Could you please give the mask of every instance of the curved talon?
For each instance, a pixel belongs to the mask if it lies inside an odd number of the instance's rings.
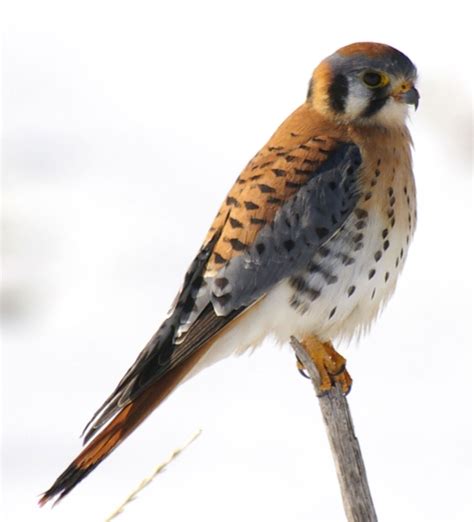
[[[305,378],[310,380],[310,376],[307,374],[306,369],[301,361],[297,358],[296,360],[296,364],[298,372]]]
[[[338,374],[334,376],[334,384],[339,383],[341,387],[341,390],[344,395],[347,395],[351,390],[353,380],[352,379],[349,373],[344,369],[343,371]]]
[[[310,376],[307,374],[305,369],[298,369],[299,372],[304,378],[309,379],[310,379]]]

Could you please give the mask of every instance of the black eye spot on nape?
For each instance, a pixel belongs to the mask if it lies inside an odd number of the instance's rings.
[[[344,112],[348,95],[349,89],[347,77],[341,74],[337,74],[333,79],[332,83],[330,84],[328,92],[329,96],[330,104],[332,108],[335,112]]]

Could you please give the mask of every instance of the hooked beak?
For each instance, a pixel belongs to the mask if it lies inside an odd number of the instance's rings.
[[[420,96],[416,88],[412,85],[403,84],[392,93],[392,97],[397,101],[408,104],[414,106],[415,110],[418,108]]]

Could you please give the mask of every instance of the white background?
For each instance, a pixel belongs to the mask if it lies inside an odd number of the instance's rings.
[[[36,507],[37,495],[46,489],[80,449],[79,432],[161,322],[221,200],[241,169],[280,123],[304,99],[310,74],[319,61],[342,45],[362,40],[383,41],[407,53],[419,67],[421,104],[410,125],[416,145],[415,164],[419,196],[419,223],[415,241],[395,296],[368,337],[344,350],[355,383],[349,399],[380,521],[471,521],[471,294],[472,289],[471,108],[472,32],[465,2],[446,2],[446,12],[435,2],[206,2],[90,2],[9,0],[5,14],[4,68],[3,401],[2,472],[4,521],[103,521],[135,485],[200,426],[204,434],[120,516],[125,521],[343,521],[344,517],[327,440],[310,383],[298,376],[290,348],[278,349],[269,340],[251,357],[226,360],[180,388],[142,427],[55,509]]]

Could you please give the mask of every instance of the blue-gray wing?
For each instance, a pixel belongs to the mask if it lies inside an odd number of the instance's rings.
[[[334,142],[331,147],[321,148],[312,157],[304,156],[299,159],[290,151],[284,155],[278,146],[267,155],[260,156],[244,170],[229,194],[215,221],[207,240],[189,268],[183,286],[169,315],[108,398],[95,414],[86,428],[86,441],[95,435],[114,415],[137,397],[152,384],[186,360],[280,281],[299,271],[309,263],[316,250],[322,246],[341,229],[360,198],[359,173],[362,155],[355,144]],[[283,170],[281,162],[291,163],[293,167]]]
[[[218,315],[227,315],[233,310],[250,305],[280,281],[303,269],[311,260],[316,250],[322,246],[339,231],[356,205],[360,195],[358,176],[361,160],[361,156],[358,147],[352,144],[341,144],[331,154],[326,161],[276,212],[272,221],[261,228],[251,245],[241,254],[230,259],[208,282],[210,289],[210,299]]]

